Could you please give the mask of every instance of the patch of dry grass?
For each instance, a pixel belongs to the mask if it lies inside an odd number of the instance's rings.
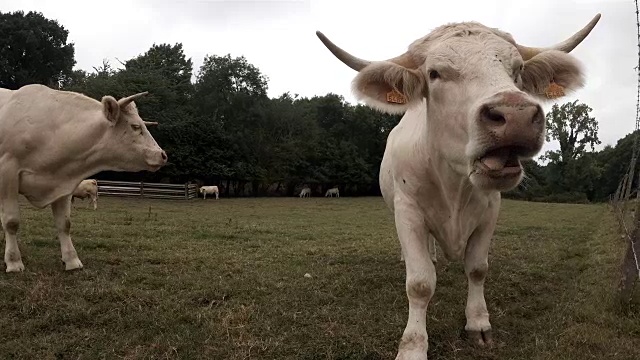
[[[393,359],[406,321],[407,303],[404,291],[404,264],[399,261],[399,250],[392,219],[381,198],[237,199],[175,201],[102,198],[97,212],[86,208],[86,202],[77,202],[72,218],[72,237],[85,268],[75,272],[64,272],[49,210],[37,210],[23,203],[20,246],[27,271],[21,274],[0,273],[0,358],[10,359]],[[569,205],[505,201],[491,251],[486,295],[498,347],[484,351],[468,346],[460,336],[463,327],[466,284],[462,264],[446,262],[439,254],[437,290],[427,313],[431,359],[640,359],[640,326],[637,297],[632,308],[620,309],[614,298],[618,264],[625,246],[615,233],[616,224],[604,205]]]

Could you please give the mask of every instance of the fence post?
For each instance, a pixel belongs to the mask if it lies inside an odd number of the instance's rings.
[[[185,183],[185,199],[188,200],[189,200],[189,183]]]
[[[144,183],[142,180],[140,183],[140,194],[141,198],[144,198]]]

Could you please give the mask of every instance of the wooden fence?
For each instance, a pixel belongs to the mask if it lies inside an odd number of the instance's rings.
[[[167,199],[176,199],[189,200],[197,197],[198,188],[196,184],[168,184],[156,183],[134,182],[112,181],[98,180],[98,196],[132,197]]]

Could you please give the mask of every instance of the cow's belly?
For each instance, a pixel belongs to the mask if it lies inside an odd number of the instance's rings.
[[[61,179],[59,175],[49,174],[36,174],[27,170],[20,172],[19,181],[19,193],[23,195],[32,205],[39,208],[43,208],[62,197],[71,195],[81,180],[75,182],[74,179]]]

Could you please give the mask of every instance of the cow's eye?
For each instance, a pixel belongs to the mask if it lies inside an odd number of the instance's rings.
[[[430,70],[429,72],[429,76],[430,80],[434,80],[440,78],[440,74],[435,70]]]
[[[141,130],[141,126],[137,124],[131,124],[131,128],[135,131],[139,131]]]

